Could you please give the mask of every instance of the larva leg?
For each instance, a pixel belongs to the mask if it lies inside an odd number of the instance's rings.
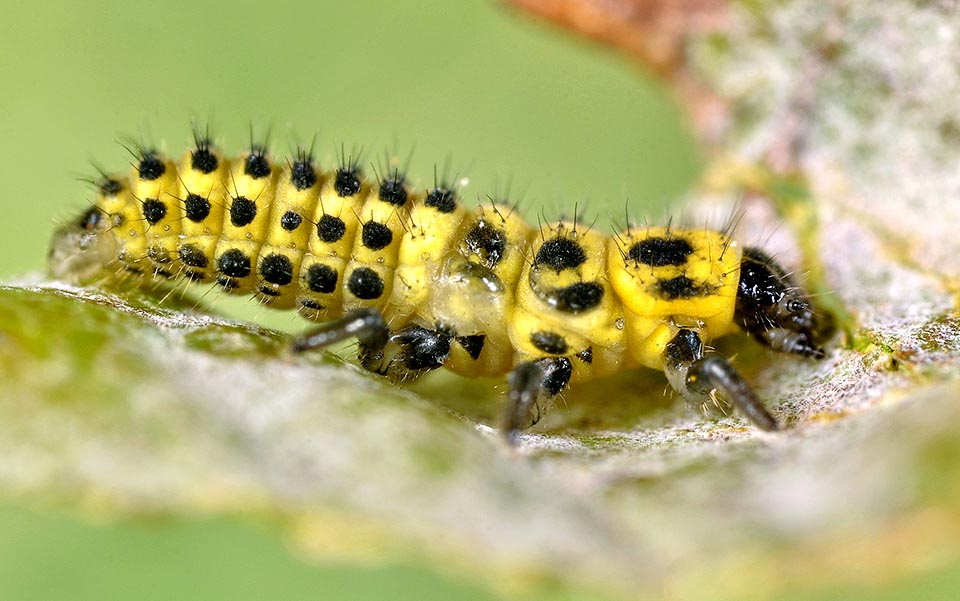
[[[572,374],[572,366],[570,360],[564,357],[548,357],[519,364],[510,374],[508,378],[509,389],[503,422],[503,433],[509,444],[515,445],[520,431],[535,424],[552,404],[555,397],[567,386]]]
[[[391,380],[399,382],[415,380],[429,371],[442,367],[449,355],[455,332],[445,328],[439,327],[433,330],[417,325],[410,325],[391,335],[388,342],[399,346],[399,352],[389,360],[384,372]]]
[[[673,388],[690,403],[700,405],[709,402],[714,391],[718,391],[760,428],[767,431],[775,431],[780,429],[778,422],[772,417],[745,381],[726,359],[718,355],[704,355],[702,342],[695,330],[681,329],[667,345],[663,353],[663,361],[664,371]]]
[[[295,353],[299,353],[314,349],[321,349],[350,338],[356,338],[359,343],[358,357],[362,366],[371,371],[380,371],[384,349],[390,337],[389,328],[380,312],[373,308],[362,308],[353,311],[338,319],[310,329],[295,338],[292,343],[292,348]]]

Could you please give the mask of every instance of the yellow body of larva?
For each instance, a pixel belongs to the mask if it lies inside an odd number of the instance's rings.
[[[277,308],[298,308],[308,319],[327,321],[359,308],[377,307],[393,331],[411,324],[454,332],[454,340],[444,366],[463,375],[500,375],[523,363],[543,357],[569,357],[574,382],[643,365],[662,369],[664,348],[681,327],[695,328],[704,341],[733,331],[741,251],[735,240],[715,231],[662,228],[630,229],[612,238],[571,222],[560,222],[545,230],[535,231],[518,215],[500,204],[467,211],[451,190],[441,187],[421,193],[413,191],[397,172],[373,185],[365,184],[354,166],[318,173],[306,155],[280,169],[257,149],[230,162],[204,143],[174,164],[153,153],[127,178],[107,179],[96,204],[110,218],[118,262],[125,270],[216,281],[231,293],[255,293],[262,302]],[[146,198],[164,204],[164,212],[145,202]]]
[[[737,330],[734,319],[742,250],[738,242],[719,232],[706,230],[676,231],[661,226],[627,230],[609,242],[608,254],[610,283],[624,305],[624,321],[631,358],[644,366],[660,368],[662,349],[680,327],[696,329],[704,342]],[[682,264],[651,265],[629,258],[629,250],[639,242],[654,239],[681,239],[689,245],[691,251]]]
[[[176,166],[168,160],[164,159],[157,163],[159,174],[153,178],[154,172],[147,176],[135,166],[131,168],[130,189],[134,198],[141,206],[141,213],[145,223],[145,234],[147,249],[147,256],[158,273],[176,274],[181,271],[178,254],[179,238],[181,230],[182,211],[176,196],[179,186]]]
[[[197,281],[210,281],[217,276],[212,261],[220,236],[225,208],[230,203],[230,196],[224,183],[229,181],[230,165],[217,150],[210,149],[206,155],[207,161],[193,168],[195,152],[188,151],[184,153],[177,170],[180,183],[178,198],[182,206],[184,217],[181,223],[181,232],[183,239],[179,246],[178,253],[186,275]]]
[[[323,181],[314,175],[311,182],[298,179],[292,171],[292,167],[288,165],[280,174],[275,198],[271,205],[265,241],[260,250],[257,266],[258,280],[257,288],[266,304],[279,309],[290,309],[296,306],[297,288],[293,283],[297,281],[302,261],[308,249],[309,227],[303,227],[303,216],[315,214]]]
[[[111,179],[109,185],[102,185],[97,195],[96,206],[106,215],[110,216],[110,230],[117,243],[117,260],[130,273],[139,273],[147,271],[148,260],[146,258],[147,250],[142,211],[141,207],[133,197],[127,180]]]
[[[229,203],[225,208],[224,218],[213,262],[218,267],[220,274],[218,280],[228,291],[239,294],[247,294],[256,290],[257,274],[256,269],[259,252],[271,227],[271,211],[276,191],[277,168],[269,163],[261,153],[253,152],[233,162],[229,171],[228,181],[223,183],[229,197]],[[230,269],[222,268],[228,262],[232,264]],[[255,169],[250,169],[250,164],[256,164]],[[261,165],[261,157],[266,165]]]
[[[550,236],[536,238],[530,250],[532,261],[524,264],[517,290],[516,308],[510,326],[511,339],[522,360],[527,361],[547,355],[574,357],[572,382],[610,374],[631,366],[623,361],[627,358],[622,305],[614,294],[605,293],[609,288],[607,273],[607,247],[609,240],[606,236],[571,222],[561,222],[551,229]],[[560,257],[562,261],[553,265],[536,259],[544,255],[545,244],[567,244],[566,253],[581,249],[583,257]],[[579,286],[583,291],[576,307],[563,307],[564,292],[572,286]]]

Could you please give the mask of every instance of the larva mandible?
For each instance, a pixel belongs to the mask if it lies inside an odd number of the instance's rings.
[[[437,184],[426,190],[414,189],[400,170],[386,170],[370,182],[356,161],[343,159],[336,169],[321,172],[310,153],[302,150],[282,166],[273,163],[262,145],[253,147],[230,161],[206,137],[195,135],[195,144],[175,163],[153,150],[140,150],[128,176],[102,176],[94,206],[54,235],[50,267],[56,277],[81,282],[108,272],[216,282],[232,294],[253,294],[270,307],[299,310],[308,319],[324,322],[292,340],[295,352],[321,348],[350,337],[359,340],[359,363],[396,381],[411,380],[442,366],[466,376],[510,375],[503,429],[509,442],[534,422],[568,384],[643,366],[663,370],[672,387],[689,402],[700,406],[720,393],[763,430],[778,430],[778,424],[726,358],[705,351],[708,341],[741,329],[774,350],[817,358],[824,356],[816,338],[821,325],[805,292],[764,251],[742,246],[726,232],[668,227],[629,227],[610,237],[569,220],[534,229],[506,205],[495,203],[468,211],[453,185]]]

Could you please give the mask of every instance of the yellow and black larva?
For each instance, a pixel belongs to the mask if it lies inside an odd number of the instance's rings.
[[[568,221],[534,229],[508,207],[495,203],[468,211],[454,186],[439,184],[428,190],[415,190],[399,170],[386,170],[371,183],[355,161],[344,161],[333,171],[319,171],[310,153],[301,151],[281,167],[270,160],[264,148],[256,146],[232,161],[200,136],[177,164],[154,151],[141,151],[128,176],[105,176],[99,181],[96,205],[58,232],[51,248],[51,270],[57,276],[83,282],[98,274],[122,272],[142,277],[183,277],[198,281],[214,281],[232,294],[254,294],[273,308],[296,308],[310,320],[326,322],[293,339],[295,352],[324,347],[347,338],[358,339],[360,364],[400,382],[443,366],[466,376],[510,375],[503,431],[512,442],[521,428],[531,425],[568,384],[642,366],[663,370],[673,388],[692,404],[703,404],[719,392],[765,431],[780,427],[725,358],[704,351],[709,340],[741,329],[774,350],[818,358],[824,355],[816,340],[819,323],[807,296],[774,261],[760,250],[743,247],[726,232],[668,227],[630,227],[610,237]]]

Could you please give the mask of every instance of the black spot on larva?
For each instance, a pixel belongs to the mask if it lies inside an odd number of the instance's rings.
[[[254,202],[244,197],[240,196],[232,199],[232,203],[230,209],[230,219],[232,224],[237,227],[242,227],[248,225],[253,221],[257,214],[257,208]]]
[[[534,260],[534,267],[545,265],[558,272],[565,269],[577,267],[586,261],[586,256],[584,250],[576,241],[562,237],[558,237],[545,241],[538,251]]]
[[[383,201],[396,206],[402,206],[407,202],[408,196],[405,186],[405,178],[401,176],[397,175],[382,182],[378,195],[379,200]]]
[[[240,287],[237,281],[230,277],[218,277],[216,281],[218,285],[219,285],[228,290],[234,289]]]
[[[291,175],[290,180],[297,190],[304,190],[313,186],[317,181],[317,173],[312,163],[307,159],[301,159],[293,163],[291,170]]]
[[[689,298],[703,294],[704,291],[702,287],[695,285],[693,281],[685,276],[678,276],[670,279],[662,279],[657,282],[656,287],[661,297],[667,300],[672,300],[682,298]]]
[[[76,222],[82,229],[90,231],[96,229],[103,219],[104,216],[97,207],[91,207],[86,211],[84,212]]]
[[[233,278],[243,278],[248,276],[251,271],[251,259],[239,249],[229,249],[221,255],[217,261],[217,268],[220,273]]]
[[[639,241],[630,248],[628,252],[629,258],[649,266],[658,267],[670,265],[682,265],[686,263],[689,255],[694,251],[688,240],[681,238],[669,238],[653,237]]]
[[[205,142],[197,145],[199,146],[191,153],[191,165],[194,170],[207,174],[211,173],[217,169],[219,164],[218,158],[209,150],[209,142]]]
[[[123,184],[118,180],[111,178],[104,178],[99,184],[99,192],[105,196],[115,196],[123,190]]]
[[[592,351],[592,347],[588,347],[588,348],[576,354],[576,357],[586,364],[591,364],[593,357]]]
[[[144,152],[142,155],[138,165],[138,175],[140,180],[145,181],[154,181],[163,175],[166,169],[165,164],[157,154],[153,152]]]
[[[280,254],[273,253],[264,257],[261,261],[259,267],[260,275],[264,281],[281,286],[289,284],[293,278],[293,264],[287,256]]]
[[[302,221],[301,215],[294,211],[288,210],[282,215],[280,222],[282,229],[289,231],[293,231],[298,228]]]
[[[208,265],[208,258],[200,248],[193,244],[182,244],[179,249],[179,255],[182,262],[186,265],[199,268],[206,268]]]
[[[533,346],[539,350],[545,353],[557,355],[561,355],[567,352],[568,346],[563,337],[553,332],[541,331],[531,333],[530,341]]]
[[[384,288],[384,283],[380,276],[372,269],[365,267],[360,267],[353,271],[349,279],[347,286],[350,292],[356,297],[363,300],[370,300],[379,298],[383,294]]]
[[[262,149],[254,149],[254,151],[245,158],[244,173],[255,179],[260,179],[270,175],[271,171],[270,164]]]
[[[570,313],[579,313],[600,305],[604,292],[603,287],[595,282],[580,282],[555,291],[552,305],[560,311]]]
[[[427,196],[424,203],[427,206],[435,208],[441,213],[452,213],[456,208],[456,196],[452,190],[445,188],[437,187],[430,191]]]
[[[258,289],[259,292],[265,295],[275,297],[281,295],[281,292],[275,290],[265,285],[261,285]]]
[[[505,232],[492,226],[481,219],[466,235],[464,241],[469,251],[478,255],[490,269],[494,268],[502,257],[506,247],[507,238]]]
[[[324,306],[320,304],[309,299],[303,299],[298,301],[302,308],[305,308],[319,311],[324,309]]]
[[[143,201],[142,208],[143,216],[150,225],[154,225],[164,218],[167,213],[167,208],[165,204],[157,199],[147,199]]]
[[[349,197],[358,193],[361,188],[361,180],[358,171],[354,169],[341,168],[337,170],[334,183],[334,189],[340,197]]]
[[[306,273],[305,279],[309,289],[314,292],[323,293],[331,293],[335,291],[338,280],[338,274],[336,270],[327,265],[321,264],[314,264],[309,267]],[[306,300],[300,303],[306,305]]]
[[[163,264],[170,263],[172,260],[166,248],[156,245],[148,247],[147,256],[154,262]],[[160,274],[160,271],[156,272]]]
[[[374,221],[369,221],[363,225],[361,238],[363,246],[373,250],[379,250],[385,248],[392,242],[393,234],[391,230],[384,224]]]
[[[189,193],[185,201],[185,214],[188,219],[196,223],[200,223],[210,214],[211,206],[209,200],[197,194]]]
[[[459,336],[455,339],[473,360],[477,360],[481,354],[485,341],[485,335],[481,334],[476,335]]]
[[[323,242],[332,243],[339,241],[344,236],[346,227],[344,221],[335,216],[324,214],[317,224],[317,232],[318,236]]]

